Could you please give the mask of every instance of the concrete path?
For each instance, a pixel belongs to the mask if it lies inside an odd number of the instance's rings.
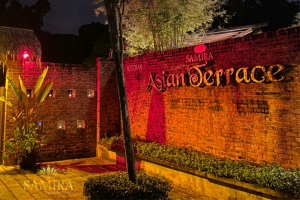
[[[51,199],[60,200],[86,199],[83,193],[83,186],[87,177],[110,173],[115,173],[119,171],[126,171],[126,167],[122,165],[116,164],[109,161],[100,160],[99,158],[86,158],[82,159],[76,159],[52,162],[37,164],[44,167],[48,165],[53,166],[60,171],[59,173],[52,175],[40,175],[36,173],[38,168],[36,168],[29,170],[21,170],[18,166],[8,167],[0,165],[0,200],[36,200],[40,199],[45,200]],[[210,198],[196,194],[190,191],[175,187],[170,193],[170,199],[209,200]]]

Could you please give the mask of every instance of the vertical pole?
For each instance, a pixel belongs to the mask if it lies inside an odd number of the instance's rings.
[[[3,164],[2,156],[3,154],[3,149],[4,131],[4,127],[5,109],[5,103],[1,101],[0,102],[0,164]],[[6,74],[6,68],[4,72],[2,67],[0,70],[0,96],[5,96],[6,94],[5,90]]]

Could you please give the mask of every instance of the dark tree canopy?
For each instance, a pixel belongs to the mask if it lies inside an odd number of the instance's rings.
[[[109,56],[109,51],[111,48],[110,35],[108,31],[104,31],[93,44],[93,49],[92,53],[88,57],[84,59],[84,64],[91,65],[95,65],[96,63],[96,58],[100,57],[103,58],[108,58]]]
[[[266,30],[276,30],[281,28],[285,28],[291,26],[293,23],[294,18],[296,14],[296,13],[300,12],[300,6],[299,2],[290,2],[286,0],[260,0],[260,7],[259,12],[261,19],[269,22],[268,29]]]
[[[38,0],[36,4],[32,6],[32,8],[39,17],[42,18],[49,12],[51,11],[50,2],[49,4],[48,0]]]
[[[52,34],[46,31],[42,31],[41,29],[43,26],[43,19],[46,14],[51,11],[50,4],[48,0],[36,0],[35,4],[31,6],[26,5],[24,6],[17,0],[0,0],[0,26],[17,27],[15,28],[33,29],[38,38],[41,43],[42,53],[42,62],[70,63],[83,63],[81,48],[81,43],[79,37],[75,35],[65,34]],[[7,2],[9,4],[7,7]]]
[[[76,63],[95,64],[97,57],[108,57],[108,53],[111,46],[110,43],[110,35],[108,31],[108,25],[104,25],[99,23],[93,23],[81,26],[79,30],[79,36],[67,34],[52,34],[46,31],[41,30],[44,24],[43,19],[46,14],[51,11],[49,0],[36,0],[35,4],[31,6],[21,4],[19,0],[0,0],[0,26],[14,27],[16,28],[33,29],[41,43],[42,51],[42,61],[45,62],[68,63]]]
[[[42,62],[66,63],[74,63],[78,64],[82,63],[82,61],[81,42],[79,37],[75,35],[69,34],[52,34],[48,32],[44,31],[40,31],[36,33],[41,43],[42,53]]]
[[[6,6],[9,0],[0,0],[0,18],[5,10],[6,12],[7,7]]]
[[[82,48],[83,56],[84,59],[86,64],[95,64],[96,58],[99,57],[108,57],[108,53],[110,48],[110,35],[108,29],[108,25],[104,25],[98,22],[96,23],[92,22],[91,24],[81,26],[79,29],[79,36],[81,40],[82,44]]]
[[[224,6],[225,11],[226,10],[229,15],[234,15],[224,27],[229,27],[240,26],[259,23],[268,22],[268,27],[263,28],[263,31],[270,31],[288,27],[292,25],[296,14],[300,12],[300,6],[299,2],[293,1],[291,2],[287,0],[228,0]],[[216,19],[213,27],[216,28],[218,24],[223,22],[221,18]]]
[[[0,26],[4,26],[20,28],[31,29],[35,31],[40,31],[44,24],[43,23],[43,17],[51,10],[49,1],[47,0],[37,0],[36,4],[29,6],[28,5],[22,6],[22,5],[18,0],[14,0],[10,1],[10,3],[8,7],[6,6],[8,2],[8,0],[0,0]]]

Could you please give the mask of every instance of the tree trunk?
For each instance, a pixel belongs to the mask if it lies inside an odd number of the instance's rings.
[[[129,178],[130,181],[136,183],[136,175],[134,155],[131,136],[129,116],[128,109],[127,97],[126,93],[124,73],[123,66],[123,47],[122,24],[122,16],[118,12],[117,4],[118,0],[104,0],[109,24],[111,39],[111,43],[113,46],[113,55],[115,63],[116,69],[119,98],[120,103],[123,126],[124,137],[125,147],[126,161]]]

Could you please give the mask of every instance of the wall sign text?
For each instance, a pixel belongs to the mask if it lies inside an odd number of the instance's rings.
[[[284,70],[284,66],[279,64],[273,65],[269,67],[259,66],[252,68],[245,67],[236,69],[232,68],[224,70],[220,69],[215,71],[211,70],[206,70],[200,69],[207,64],[192,66],[188,69],[187,73],[173,74],[168,74],[167,72],[163,71],[161,75],[156,75],[151,72],[150,74],[149,81],[146,87],[146,91],[149,91],[153,88],[159,91],[165,91],[167,88],[172,87],[191,86],[195,87],[206,86],[218,86],[222,83],[229,85],[234,81],[238,84],[242,82],[248,83],[251,81],[256,83],[271,82],[276,82],[281,81],[285,78],[279,73]]]
[[[131,65],[127,66],[127,71],[133,71],[142,70],[142,64],[138,64],[136,65]]]

